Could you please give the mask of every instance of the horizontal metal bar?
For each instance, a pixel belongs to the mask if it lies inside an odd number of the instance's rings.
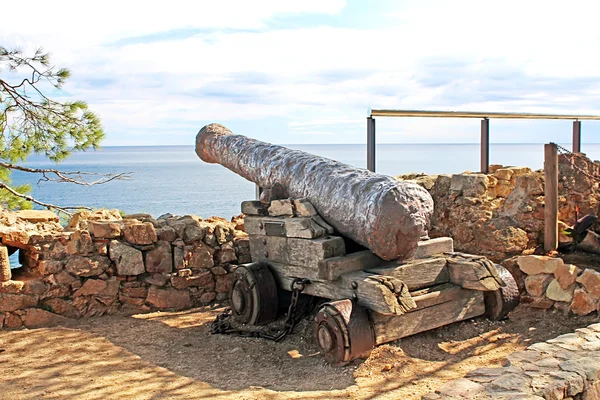
[[[429,117],[452,118],[472,118],[521,119],[548,119],[571,120],[600,120],[600,116],[588,115],[575,115],[553,114],[520,113],[496,112],[480,112],[458,111],[437,111],[415,110],[396,110],[373,109],[369,110],[369,117]]]

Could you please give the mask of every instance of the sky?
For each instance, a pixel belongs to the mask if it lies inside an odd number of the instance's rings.
[[[3,22],[0,26],[0,44],[9,48],[18,47],[26,51],[40,47],[51,53],[54,65],[71,69],[72,75],[59,98],[84,100],[101,117],[106,134],[104,145],[193,145],[197,131],[204,125],[218,121],[237,133],[274,143],[365,143],[367,109],[403,109],[600,114],[600,1],[562,1],[380,0],[281,0],[157,1],[153,0],[56,1],[9,1],[2,5]],[[377,135],[379,143],[476,143],[479,139],[480,120],[403,118],[377,118]],[[490,141],[497,143],[571,142],[571,121],[490,121]],[[600,122],[583,121],[582,142],[600,143]]]

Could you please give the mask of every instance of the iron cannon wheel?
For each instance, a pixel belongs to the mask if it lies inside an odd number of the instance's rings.
[[[337,366],[342,366],[357,358],[368,357],[375,345],[374,332],[366,310],[347,299],[324,304],[315,317],[314,334],[321,353],[328,362]]]
[[[513,276],[507,269],[500,265],[496,264],[496,268],[499,276],[504,281],[506,285],[495,291],[484,293],[485,299],[486,313],[487,317],[493,320],[500,320],[506,317],[508,313],[514,309],[519,303],[519,293],[518,286]]]
[[[239,323],[253,325],[259,325],[268,323],[276,319],[278,310],[278,291],[276,282],[269,268],[266,264],[256,263],[239,266],[234,273],[233,280],[229,296],[232,312],[233,319]]]

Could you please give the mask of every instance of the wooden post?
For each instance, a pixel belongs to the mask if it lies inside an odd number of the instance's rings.
[[[481,122],[481,129],[480,158],[480,172],[487,174],[489,171],[489,118],[484,118]]]
[[[581,121],[577,120],[573,122],[573,133],[572,148],[572,152],[575,153],[580,153],[581,151]]]
[[[367,169],[371,171],[371,172],[375,172],[376,149],[375,128],[375,119],[372,117],[368,117],[367,120]]]
[[[544,214],[545,218],[544,239],[544,250],[547,252],[556,250],[558,246],[558,156],[557,147],[555,143],[544,144],[544,164],[545,186],[544,195],[545,193],[545,205]]]
[[[10,262],[7,247],[3,245],[0,245],[0,282],[5,282],[11,280],[11,275]]]

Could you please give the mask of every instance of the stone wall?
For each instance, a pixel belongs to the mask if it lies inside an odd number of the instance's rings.
[[[525,249],[532,248],[543,242],[544,218],[544,172],[522,167],[504,167],[494,164],[490,169],[490,174],[468,173],[449,175],[426,175],[412,174],[399,176],[397,179],[414,181],[428,190],[434,199],[435,207],[432,222],[431,237],[448,236],[453,237],[456,250],[484,255],[498,262],[514,255],[521,254]],[[580,171],[598,175],[599,164],[593,162],[583,155],[559,155],[559,216],[561,229],[573,225],[575,220],[575,207],[579,206],[580,216],[596,212],[600,198],[599,182]],[[569,241],[564,235],[560,240]]]
[[[4,212],[0,215],[2,244],[11,248],[20,248],[23,268],[14,271],[12,280],[0,283],[0,327],[8,328],[41,326],[67,318],[80,318],[114,313],[124,308],[131,308],[142,311],[169,309],[179,310],[226,299],[230,283],[230,274],[238,263],[251,262],[247,235],[243,231],[243,219],[236,219],[232,222],[216,217],[205,219],[193,215],[181,216],[164,215],[156,219],[144,214],[121,217],[116,210],[112,212],[82,213],[76,214],[66,229],[62,229],[56,220],[32,221]]]
[[[544,256],[528,255],[518,257],[517,263],[524,276],[525,293],[521,298],[521,302],[529,304],[533,307],[545,309],[554,308],[579,315],[586,315],[596,311],[600,311],[600,273],[591,269],[581,269],[574,265],[564,263],[562,259]]]
[[[524,351],[513,353],[505,359],[503,368],[479,368],[468,373],[465,378],[447,382],[434,393],[423,396],[425,400],[458,399],[503,399],[526,400],[596,399],[600,398],[600,324],[594,324],[578,330],[574,333],[565,334],[544,342],[533,344]]]

